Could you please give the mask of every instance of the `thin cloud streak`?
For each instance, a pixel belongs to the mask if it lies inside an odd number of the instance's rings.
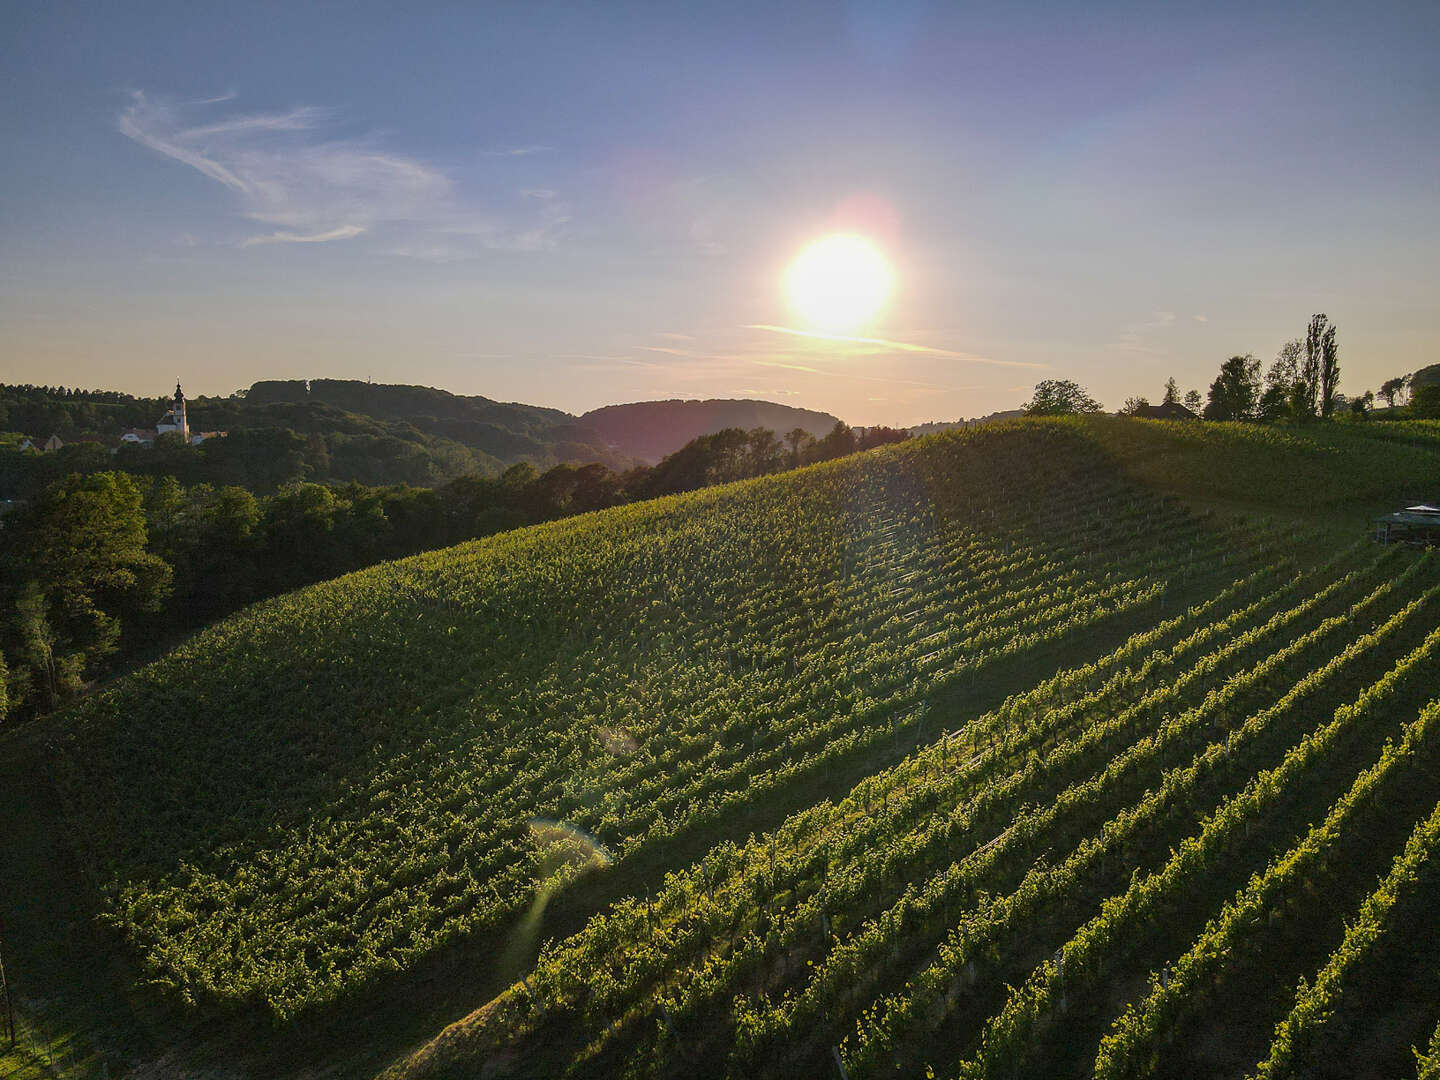
[[[997,366],[1037,369],[1050,368],[1049,364],[994,359],[956,351],[880,338],[863,337],[821,333],[768,324],[747,324],[744,328],[817,340],[878,346],[882,349],[938,356]]]
[[[268,235],[248,238],[241,243],[242,247],[279,243],[321,243],[352,238],[366,232],[362,226],[346,225],[323,233],[313,234],[300,234],[278,231]]]

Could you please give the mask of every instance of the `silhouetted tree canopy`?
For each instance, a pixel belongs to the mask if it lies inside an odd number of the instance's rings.
[[[1076,383],[1070,380],[1043,380],[1035,386],[1032,398],[1021,407],[1026,415],[1042,416],[1049,415],[1090,414],[1103,412],[1102,406]]]
[[[1207,420],[1249,420],[1256,419],[1260,396],[1260,362],[1252,355],[1230,357],[1222,366],[1219,375],[1211,385],[1204,415]]]

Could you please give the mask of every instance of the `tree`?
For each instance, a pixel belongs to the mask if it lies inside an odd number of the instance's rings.
[[[1403,405],[1405,392],[1408,386],[1409,374],[1385,380],[1381,385],[1378,395],[1386,400],[1387,405],[1393,408],[1397,403],[1397,399]]]
[[[1413,415],[1418,418],[1429,419],[1440,418],[1440,384],[1432,383],[1414,389],[1411,396],[1411,407]]]
[[[1260,399],[1258,410],[1259,418],[1267,422],[1273,422],[1303,410],[1308,393],[1301,382],[1301,364],[1304,354],[1304,343],[1298,339],[1285,342],[1265,375],[1265,387]]]
[[[1202,397],[1199,391],[1194,388],[1186,392],[1183,401],[1184,405],[1192,411],[1198,414],[1202,408]]]
[[[1162,405],[1170,405],[1179,403],[1180,398],[1177,381],[1172,377],[1166,380]]]
[[[1328,417],[1333,412],[1340,371],[1336,338],[1336,328],[1330,324],[1326,315],[1322,313],[1313,316],[1307,329],[1299,379],[1303,392],[1296,395],[1301,407],[1296,410],[1297,415],[1303,417]]]
[[[1373,408],[1375,396],[1373,392],[1367,390],[1364,394],[1351,400],[1348,405],[1351,413],[1362,419],[1366,417]]]
[[[852,429],[842,421],[838,421],[832,430],[816,442],[812,450],[815,460],[827,460],[844,456],[855,452],[858,446],[858,441]]]
[[[148,537],[139,488],[132,476],[112,472],[68,476],[46,488],[5,526],[15,549],[10,571],[18,585],[14,628],[25,660],[33,668],[50,707],[77,688],[87,666],[116,650],[123,618],[159,610],[171,587],[172,567],[146,549]]]
[[[1211,385],[1204,415],[1208,420],[1249,420],[1255,418],[1260,394],[1260,361],[1252,355],[1233,356],[1224,363],[1217,378]]]
[[[879,425],[864,428],[863,433],[859,438],[858,449],[865,450],[887,444],[905,441],[909,438],[908,430]]]
[[[1030,416],[1070,415],[1079,414],[1095,414],[1103,411],[1103,407],[1076,383],[1070,380],[1043,380],[1035,386],[1032,399],[1022,406],[1024,413]]]
[[[1129,416],[1133,416],[1141,409],[1149,406],[1148,400],[1142,396],[1127,397],[1122,407],[1119,411],[1119,415]]]
[[[1322,417],[1329,417],[1335,409],[1340,370],[1336,337],[1336,327],[1332,324],[1324,327],[1320,339],[1319,396],[1319,412]],[[1315,317],[1323,323],[1327,319],[1324,314]]]
[[[745,451],[746,460],[745,471],[748,476],[758,476],[777,471],[783,466],[784,454],[782,445],[774,432],[766,428],[758,426],[747,432],[747,443]]]
[[[0,722],[2,722],[7,714],[9,705],[8,688],[8,673],[3,653],[0,653]]]
[[[798,467],[802,459],[802,455],[815,441],[814,436],[804,429],[797,427],[784,434],[784,442],[790,447],[791,467]]]

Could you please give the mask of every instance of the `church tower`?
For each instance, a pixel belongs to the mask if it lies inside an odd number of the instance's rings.
[[[190,436],[187,419],[185,399],[179,381],[177,380],[173,410],[174,423],[183,441],[188,444]]]

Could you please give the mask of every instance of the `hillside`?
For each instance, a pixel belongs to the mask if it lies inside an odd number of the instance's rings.
[[[607,406],[577,417],[560,410],[462,395],[420,386],[373,384],[357,380],[316,379],[256,382],[245,394],[246,405],[321,403],[356,414],[409,424],[423,432],[457,442],[507,464],[526,459],[541,468],[561,462],[600,462],[617,469],[635,459],[652,464],[698,437],[731,427],[765,427],[781,434],[798,426],[820,438],[838,422],[828,414],[755,400],[659,401]]]
[[[622,469],[631,455],[611,449],[606,440],[577,423],[576,418],[560,410],[456,394],[427,387],[373,383],[357,380],[316,379],[258,381],[244,393],[246,406],[286,403],[320,403],[361,415],[406,423],[425,433],[455,441],[506,465],[524,460],[543,468],[562,462],[586,463],[597,462]]]
[[[820,439],[840,421],[830,414],[757,400],[713,400],[669,400],[607,406],[584,414],[578,419],[580,425],[599,434],[606,442],[622,452],[652,463],[698,437],[728,428],[747,430],[759,427],[774,431],[782,437],[790,430],[800,428]]]
[[[71,1038],[92,1068],[163,1058],[176,1076],[222,1065],[241,1074],[403,1076],[834,1075],[837,1054],[851,1075],[1013,1076],[1240,1075],[1271,1054],[1270,1075],[1394,1075],[1440,1021],[1440,928],[1426,903],[1440,842],[1434,557],[1367,544],[1367,511],[1435,494],[1440,428],[1422,423],[1284,430],[1105,419],[1006,423],[943,434],[791,473],[570,518],[359,572],[248,608],[52,722],[0,738],[10,858],[0,861],[8,966],[39,1044]],[[1337,1032],[1383,1031],[1363,1044]]]

